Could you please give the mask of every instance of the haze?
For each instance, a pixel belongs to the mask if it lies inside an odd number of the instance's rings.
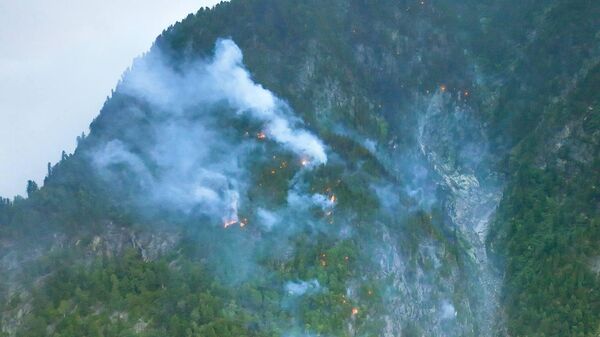
[[[48,162],[57,163],[63,150],[69,153],[74,150],[77,136],[88,131],[88,127],[124,70],[131,64],[132,59],[149,49],[156,36],[169,26],[202,7],[215,5],[219,0],[128,0],[88,1],[0,0],[0,137],[0,196],[11,197],[25,192],[26,180],[31,179],[42,185]]]

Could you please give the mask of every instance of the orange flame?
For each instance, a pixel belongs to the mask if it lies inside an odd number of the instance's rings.
[[[237,223],[238,221],[234,219],[230,219],[232,220],[226,220],[224,223],[224,228],[227,228]]]
[[[352,315],[354,316],[358,314],[359,313],[359,309],[357,307],[353,307],[352,310]]]
[[[261,133],[260,131],[257,135],[257,138],[260,140],[262,140],[266,138],[266,134],[265,133],[261,131]]]

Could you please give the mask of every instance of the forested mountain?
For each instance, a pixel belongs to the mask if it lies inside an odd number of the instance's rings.
[[[196,337],[265,336],[600,336],[600,2],[593,0],[404,1],[400,0],[233,0],[198,12],[162,32],[151,49],[127,70],[74,151],[49,168],[43,184],[27,183],[27,198],[0,199],[0,333],[4,336],[192,336]]]

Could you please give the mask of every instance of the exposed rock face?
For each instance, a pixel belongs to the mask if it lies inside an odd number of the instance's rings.
[[[456,229],[459,244],[464,251],[466,260],[463,268],[471,273],[472,295],[473,316],[479,327],[479,333],[486,336],[492,336],[501,326],[501,319],[499,297],[501,282],[498,266],[494,266],[488,255],[486,242],[494,213],[502,197],[502,184],[497,175],[491,168],[493,157],[488,151],[488,143],[482,123],[474,118],[472,112],[448,102],[448,98],[439,93],[433,96],[427,109],[420,120],[418,141],[422,153],[440,178],[440,184],[446,192],[445,208]]]
[[[415,195],[423,206],[440,202],[449,221],[447,230],[454,236],[454,244],[459,246],[457,261],[448,261],[446,246],[433,239],[422,240],[412,255],[402,248],[401,233],[394,233],[382,226],[381,247],[378,255],[383,277],[389,277],[394,281],[389,306],[392,312],[386,319],[386,336],[400,336],[407,325],[402,320],[423,322],[424,334],[440,336],[478,335],[489,336],[503,331],[502,314],[499,299],[501,280],[498,269],[488,256],[487,240],[491,221],[502,196],[502,184],[491,168],[493,158],[488,152],[485,129],[469,110],[456,104],[449,95],[439,92],[431,96],[418,118],[417,146],[411,158],[420,158],[422,164],[406,165],[406,154],[398,157],[396,167],[389,159],[385,161],[392,171],[400,172],[411,167],[419,167],[426,171],[419,174],[424,180],[414,179],[411,184],[411,190],[421,191]],[[467,283],[468,293],[456,296]],[[436,185],[440,193],[431,192],[431,184]]]
[[[390,281],[386,303],[389,309],[389,314],[384,317],[385,324],[384,331],[384,336],[403,336],[413,327],[419,327],[418,331],[427,335],[446,336],[471,335],[477,326],[475,322],[460,320],[456,306],[461,306],[462,315],[470,315],[468,299],[459,299],[457,303],[453,298],[459,278],[459,269],[455,266],[443,265],[447,253],[443,247],[433,240],[427,240],[420,243],[416,252],[409,257],[418,260],[417,264],[410,261],[403,249],[399,245],[398,234],[392,235],[384,230],[381,240],[381,248],[377,256],[380,262],[381,277]]]
[[[5,333],[9,336],[14,336],[22,322],[32,310],[31,297],[31,291],[43,284],[45,278],[51,275],[54,271],[41,271],[36,269],[36,264],[50,255],[67,251],[80,255],[76,262],[85,265],[96,257],[103,256],[109,257],[122,255],[126,249],[134,249],[139,251],[144,260],[148,261],[156,259],[164,254],[171,252],[180,240],[180,234],[173,230],[137,231],[129,227],[120,227],[110,221],[106,223],[104,232],[94,236],[74,236],[70,237],[62,233],[56,233],[48,237],[40,237],[41,242],[14,243],[14,248],[4,247],[6,254],[0,258],[0,272],[6,276],[1,282],[4,298],[9,299],[8,309],[2,312],[0,318],[0,332]],[[23,279],[33,279],[33,284],[23,283]],[[139,326],[143,329],[142,322]]]
[[[101,235],[97,235],[93,237],[91,242],[86,249],[91,253],[98,255],[114,256],[119,255],[127,248],[133,248],[139,251],[145,261],[149,261],[154,260],[160,256],[171,251],[176,245],[181,237],[175,231],[136,231],[129,228],[116,226],[114,223],[110,222],[106,225],[106,232]]]

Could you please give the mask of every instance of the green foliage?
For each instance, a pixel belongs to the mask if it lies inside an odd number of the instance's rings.
[[[590,70],[575,91],[564,100],[547,108],[547,115],[540,132],[530,135],[513,154],[510,163],[513,175],[500,208],[498,218],[501,234],[500,247],[506,259],[507,282],[504,295],[509,321],[509,329],[514,335],[533,336],[597,336],[599,323],[600,298],[598,273],[594,266],[600,254],[600,210],[597,205],[600,200],[600,154],[597,111],[600,100],[600,66]],[[563,129],[566,125],[574,129],[572,135],[561,141],[565,143],[554,157],[547,154],[548,146],[555,146],[550,131]],[[585,151],[585,157],[577,157],[579,151]]]
[[[159,336],[163,335],[180,336],[202,336],[214,334],[218,336],[265,336],[249,328],[251,322],[256,318],[231,301],[232,293],[213,282],[205,270],[196,262],[188,260],[177,260],[177,266],[169,265],[164,259],[145,263],[136,251],[129,250],[120,258],[97,258],[89,266],[75,265],[65,265],[55,268],[42,287],[35,292],[33,299],[33,312],[19,332],[19,336]]]

